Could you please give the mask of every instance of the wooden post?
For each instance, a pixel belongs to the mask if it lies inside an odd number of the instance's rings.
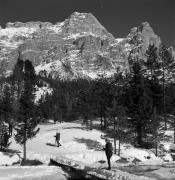
[[[113,118],[114,120],[113,124],[114,122],[114,152],[116,155],[116,126],[115,117]]]
[[[174,124],[173,122],[174,128],[174,145],[175,143],[175,116],[174,119]]]
[[[157,116],[156,107],[154,107],[153,114],[153,118],[155,126],[155,151],[156,149],[155,155],[158,156],[158,144],[157,140],[158,142],[157,133]]]
[[[118,135],[119,143],[118,152],[118,156],[120,156],[120,143],[121,145],[120,138],[120,117],[118,117]]]
[[[23,160],[25,163],[26,159],[26,142],[25,140],[23,147],[23,154],[24,152],[23,156]]]
[[[167,120],[165,114],[165,77],[164,70],[165,72],[164,61],[163,64],[163,114],[165,126],[166,127],[164,127],[166,131],[167,129]]]
[[[90,130],[92,130],[93,123],[92,120],[92,116],[90,119]]]
[[[27,134],[26,129],[26,124],[24,124],[24,138],[23,151],[23,162],[27,161],[26,160],[26,137],[27,139],[26,134],[27,136],[26,132]]]

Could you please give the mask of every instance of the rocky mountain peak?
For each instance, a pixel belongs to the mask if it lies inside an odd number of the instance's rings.
[[[146,61],[146,57],[145,55],[147,48],[148,50],[149,45],[153,45],[154,44],[158,49],[160,46],[161,42],[160,37],[156,34],[154,33],[153,29],[148,22],[143,22],[137,27],[132,28],[130,32],[127,37],[127,47],[129,47],[129,53],[132,52],[133,57],[137,56],[138,58]]]
[[[151,44],[153,44],[158,47],[159,46],[161,42],[160,37],[155,34],[153,30],[153,29],[148,22],[144,22],[142,23],[137,27],[132,28],[130,32],[127,37],[130,43],[135,45],[144,44],[145,48],[146,48]]]
[[[152,28],[150,24],[148,22],[144,22],[140,24],[140,27],[139,25],[137,29],[139,29],[137,30],[142,32],[145,31],[149,31],[150,33],[154,33]]]
[[[91,33],[100,36],[112,36],[100,23],[92,13],[85,13],[73,12],[68,19],[66,19],[64,24],[65,32],[69,34],[69,35],[81,33],[83,32],[84,33],[90,32]]]
[[[174,59],[175,61],[175,51],[173,47],[171,46],[168,48],[169,52],[173,55],[172,56]]]
[[[73,12],[65,21],[54,24],[47,22],[28,22],[24,23],[20,22],[8,23],[5,29],[0,29],[0,75],[1,73],[1,68],[3,72],[10,70],[12,70],[20,53],[22,58],[25,59],[31,60],[34,65],[37,72],[45,70],[50,74],[52,74],[55,78],[56,76],[73,77],[81,76],[84,77],[95,77],[99,74],[104,72],[110,75],[114,73],[119,67],[122,71],[129,70],[129,65],[128,56],[132,53],[135,55],[139,54],[141,59],[144,59],[145,53],[149,45],[150,44],[154,44],[158,47],[161,42],[159,36],[156,35],[148,22],[141,23],[138,27],[132,28],[129,34],[126,38],[119,38],[115,39],[100,23],[92,13],[85,13]],[[170,49],[170,51],[174,51]]]
[[[53,25],[53,24],[49,22],[45,22],[37,21],[35,22],[25,22],[27,23],[19,22],[9,22],[6,24],[6,28],[19,28],[23,27],[28,28],[45,28]]]

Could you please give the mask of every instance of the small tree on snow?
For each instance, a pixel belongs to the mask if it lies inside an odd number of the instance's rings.
[[[35,96],[34,94],[35,90],[35,86],[36,78],[34,68],[31,62],[27,60],[26,60],[24,64],[24,77],[23,81],[24,85],[24,90],[23,88],[22,94],[19,101],[18,120],[19,124],[17,126],[16,130],[17,134],[15,136],[16,142],[22,145],[23,145],[23,160],[25,163],[26,159],[26,146],[27,140],[33,138],[39,130],[40,129],[36,129],[37,123],[37,119],[35,116],[34,100]]]

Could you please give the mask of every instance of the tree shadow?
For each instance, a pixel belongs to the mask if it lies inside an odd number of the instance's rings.
[[[80,127],[74,126],[76,127],[65,127],[62,129],[75,129],[88,130],[87,127]]]
[[[18,151],[20,150],[8,149],[1,149],[1,151],[0,152],[1,152],[5,155],[11,157],[15,155],[13,154],[17,154],[17,155],[22,152]]]
[[[59,142],[59,146],[56,144],[50,143],[46,143],[47,146],[59,147],[62,146]]]
[[[133,145],[135,141],[136,137],[133,131],[131,130],[127,130],[127,132],[124,128],[121,132],[120,130],[120,139],[122,143],[126,143],[126,144],[128,143]],[[115,136],[117,141],[119,139],[119,135],[115,134],[113,128],[112,126],[111,128],[111,126],[106,129],[105,130],[103,126],[102,130],[100,126],[101,125],[95,124],[94,123],[92,128],[97,130],[100,131],[105,134],[105,138],[102,139],[109,138],[113,139]]]
[[[52,131],[56,131],[54,132],[58,131],[59,128],[54,128],[46,130],[49,132]]]
[[[82,143],[86,145],[88,149],[94,149],[96,151],[102,150],[104,147],[97,141],[91,139],[79,138],[74,138],[75,140],[76,141],[80,143]]]
[[[71,127],[64,127],[60,129],[77,129],[86,130],[90,130],[86,128],[88,127],[81,127],[73,126]],[[57,128],[48,129],[47,131],[58,131],[59,127]]]
[[[1,149],[0,152],[3,152],[4,154],[7,153],[15,154],[16,153],[20,153],[21,151],[13,149],[9,149],[3,148],[5,149]]]

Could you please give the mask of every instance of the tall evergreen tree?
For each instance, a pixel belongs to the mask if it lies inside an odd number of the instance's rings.
[[[154,76],[159,76],[161,74],[160,69],[160,65],[161,65],[158,59],[158,51],[157,47],[153,44],[154,45],[149,45],[148,50],[147,49],[145,56],[146,54],[147,59],[145,63],[145,64],[147,68],[147,76],[150,76],[152,78]]]
[[[96,79],[95,83],[93,88],[94,88],[93,92],[97,100],[97,106],[98,110],[101,120],[101,122],[105,122],[103,123],[104,125],[105,130],[107,127],[107,122],[108,124],[107,117],[107,108],[112,100],[113,98],[111,94],[109,93],[110,91],[111,86],[110,83],[110,79],[109,79],[102,75],[103,76],[98,76],[100,77]]]
[[[171,68],[171,64],[172,66],[173,59],[172,55],[168,49],[165,45],[161,45],[159,51],[159,60],[161,64],[162,76],[161,80],[162,86],[163,102],[163,112],[165,127],[166,130],[167,128],[166,111],[166,84],[169,82],[165,82],[167,81],[165,80],[169,78],[167,77],[170,72],[169,71]]]
[[[83,82],[82,80],[82,85],[79,92],[78,101],[79,107],[81,111],[81,115],[83,116],[83,124],[84,122],[87,126],[88,128],[88,120],[90,120],[90,127],[92,130],[92,118],[94,117],[96,110],[96,98],[94,92],[94,81],[88,81],[84,80]]]
[[[152,108],[153,104],[150,91],[147,84],[147,79],[143,76],[141,67],[138,61],[133,64],[133,70],[132,77],[129,83],[129,87],[126,94],[127,98],[126,99],[126,103],[127,107],[128,115],[131,119],[130,120],[131,124],[135,129],[137,133],[137,142],[141,147],[143,144],[143,137],[145,133],[145,129],[150,123],[150,118],[152,114]]]
[[[19,101],[22,93],[24,82],[23,78],[24,79],[23,75],[24,77],[23,70],[24,66],[23,59],[22,61],[19,57],[17,61],[17,62],[14,67],[13,72],[10,78],[12,86],[13,96],[14,96],[13,99],[14,97],[13,106],[14,116],[14,120],[17,121],[17,115],[19,108]]]
[[[8,125],[9,132],[9,136],[12,135],[13,121],[13,97],[12,90],[9,84],[5,84],[4,88],[3,92],[4,91],[2,99],[2,115],[4,120]]]
[[[114,129],[114,151],[116,155],[116,140],[118,137],[118,154],[120,157],[120,148],[122,133],[123,128],[126,127],[126,109],[124,105],[124,101],[123,97],[127,83],[127,77],[121,72],[117,71],[117,72],[111,80],[110,83],[111,84],[110,91],[109,93],[112,95],[113,99],[108,108],[108,113],[111,118]]]
[[[9,125],[11,124],[12,112],[12,99],[10,86],[6,79],[7,78],[1,78],[0,81],[1,88],[0,99],[0,139],[1,149],[3,148],[7,148],[9,144],[8,139],[9,141]]]
[[[22,145],[23,145],[23,160],[25,163],[26,159],[26,146],[27,140],[33,138],[39,130],[40,129],[36,129],[38,122],[35,116],[34,100],[35,96],[35,89],[36,77],[33,65],[32,64],[30,61],[26,60],[24,63],[24,80],[23,78],[24,87],[20,98],[19,103],[18,120],[19,122],[16,129],[17,134],[15,136],[16,142]]]
[[[149,89],[151,92],[151,96],[153,103],[153,107],[152,122],[150,127],[148,127],[152,132],[153,135],[156,140],[155,144],[157,148],[158,144],[157,139],[158,133],[154,133],[159,131],[158,130],[158,129],[160,121],[158,118],[157,114],[163,112],[164,118],[165,116],[165,110],[164,112],[165,107],[165,103],[162,103],[162,96],[165,101],[165,97],[164,90],[162,92],[162,89],[164,89],[164,78],[165,80],[164,73],[164,69],[162,66],[162,64],[159,57],[159,49],[153,45],[149,45],[148,49],[146,52],[147,60],[145,64],[146,66],[146,76],[149,80]],[[161,86],[161,79],[163,79],[163,88]]]
[[[166,103],[167,108],[168,109],[166,109],[168,113],[173,115],[173,117],[172,121],[169,121],[171,124],[173,128],[174,132],[174,145],[175,143],[175,92],[174,94],[175,90],[175,84],[174,82],[170,82],[172,83],[169,83],[167,89],[166,94],[167,92],[166,100],[167,98],[167,105]]]
[[[17,63],[15,65],[12,76],[12,80],[14,87],[15,92],[16,91],[17,100],[18,102],[23,88],[23,77],[24,79],[23,75],[23,71],[24,65],[23,60],[22,60],[19,58],[18,57]]]
[[[0,97],[0,150],[2,150],[8,146],[9,145],[8,142],[9,137],[8,136],[8,127],[6,123],[5,124],[4,116],[4,112],[2,99]]]

